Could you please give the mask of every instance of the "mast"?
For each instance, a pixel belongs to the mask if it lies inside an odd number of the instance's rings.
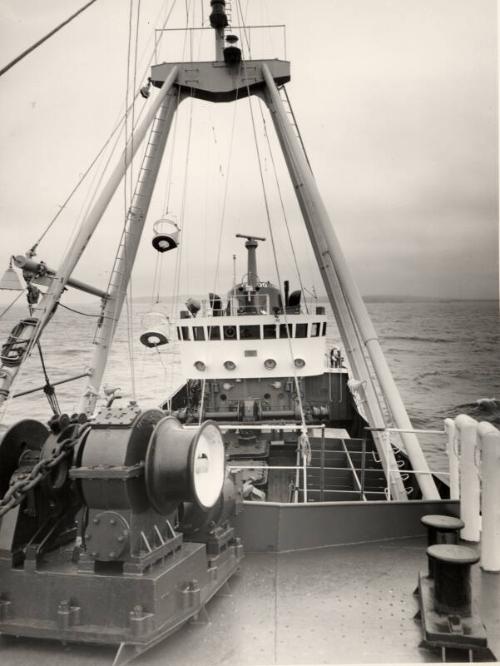
[[[349,328],[352,332],[351,320],[372,362],[379,384],[397,427],[402,430],[414,430],[381,348],[380,343],[361,296],[352,276],[334,231],[311,170],[307,162],[301,145],[291,126],[273,77],[266,62],[262,62],[262,72],[266,86],[265,100],[270,112],[284,155],[295,191],[332,306],[340,315],[339,323],[344,336]],[[403,433],[402,438],[423,495],[424,499],[439,499],[439,494],[416,436],[412,433]],[[339,312],[335,299],[336,295],[341,297],[340,302],[344,302],[348,313]],[[377,414],[376,402],[368,392],[366,397],[371,403],[370,408]],[[361,377],[369,388],[370,382],[369,373]],[[345,337],[344,344],[349,341]]]
[[[211,27],[214,28],[215,36],[215,57],[216,61],[224,61],[224,43],[225,29],[228,25],[228,20],[225,11],[225,0],[211,0],[212,11],[209,18]]]
[[[24,325],[22,332],[24,351],[16,363],[3,363],[0,367],[0,407],[8,397],[13,384],[23,363],[40,337],[45,327],[52,317],[74,269],[79,261],[133,158],[177,77],[178,67],[174,66],[161,87],[160,91],[152,103],[142,122],[134,133],[133,137],[124,150],[100,195],[86,217],[82,222],[78,232],[40,303],[33,308],[34,317],[30,321],[30,325]],[[127,262],[126,271],[128,272],[127,283],[132,266]],[[121,303],[114,315],[119,318]]]
[[[79,410],[90,415],[94,411],[106,365],[109,352],[126,295],[132,269],[135,259],[162,159],[172,121],[178,104],[178,93],[173,88],[164,98],[151,128],[149,140],[138,177],[131,205],[128,211],[122,244],[111,277],[108,297],[104,304],[100,327],[95,340],[95,348],[86,390],[80,401]]]

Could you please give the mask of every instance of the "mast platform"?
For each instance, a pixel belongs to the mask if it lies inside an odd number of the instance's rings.
[[[177,67],[177,76],[175,84],[184,93],[210,102],[233,102],[237,99],[245,98],[266,85],[262,70],[265,63],[278,87],[290,81],[290,62],[277,59],[269,60],[251,60],[243,62],[236,66],[228,67],[224,61],[164,63],[153,66],[151,72],[151,82],[160,88],[173,69]]]

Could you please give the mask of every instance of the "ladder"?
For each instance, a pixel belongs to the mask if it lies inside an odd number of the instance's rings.
[[[286,113],[289,118],[289,121],[300,144],[306,160],[309,167],[312,173],[312,168],[308,157],[302,137],[299,129],[297,123],[285,86],[281,84],[278,89]]]

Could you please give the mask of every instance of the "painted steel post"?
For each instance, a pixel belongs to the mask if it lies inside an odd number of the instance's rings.
[[[481,568],[486,571],[495,572],[500,572],[500,431],[489,422],[480,422],[478,428],[478,432],[481,451],[481,469],[482,491],[481,499],[482,517],[481,546]]]
[[[459,442],[454,420],[449,418],[447,418],[444,423],[447,436],[447,452],[449,467],[450,499],[454,500],[458,500],[460,496],[459,466],[459,453],[458,446]]]
[[[469,416],[463,414],[458,416],[455,420],[459,441],[460,451],[460,516],[466,525],[461,531],[461,538],[467,541],[478,542],[480,537],[480,480],[476,461],[477,441],[477,422]]]
[[[151,105],[147,113],[120,157],[104,188],[81,225],[77,234],[40,303],[33,309],[35,317],[38,313],[37,322],[31,336],[27,352],[24,356],[23,363],[39,338],[42,332],[54,313],[61,296],[72,273],[86,248],[102,217],[123,178],[124,174],[146,134],[166,96],[173,85],[177,76],[178,68],[176,64],[172,69],[155,98],[151,100]],[[22,361],[17,367],[0,366],[0,405],[8,398],[13,384],[22,365]]]
[[[333,292],[330,282],[330,274],[336,273],[346,304],[370,358],[379,383],[397,427],[403,430],[414,430],[380,346],[378,338],[361,296],[352,276],[330,221],[313,175],[305,157],[302,147],[291,126],[275,83],[267,65],[263,62],[262,71],[266,86],[265,101],[269,108],[278,136],[295,190],[296,194],[321,272],[333,307]],[[411,433],[406,433],[401,436],[406,450],[414,469],[418,470],[416,477],[424,499],[440,499],[439,494],[416,436]]]
[[[126,226],[123,236],[123,242],[111,278],[109,296],[104,306],[101,326],[96,336],[95,347],[90,374],[85,391],[80,401],[79,410],[90,415],[94,411],[113,338],[120,316],[143,230],[172,122],[178,103],[178,93],[174,88],[165,97],[151,127],[150,136],[139,172],[135,189],[127,215]]]
[[[359,385],[358,393],[359,399],[358,409],[360,413],[372,427],[383,429],[387,426],[373,382],[372,376],[363,351],[360,337],[353,320],[352,313],[344,297],[332,258],[328,251],[323,251],[322,246],[310,228],[309,211],[303,204],[296,189],[306,225],[334,315],[336,320],[347,357],[352,378],[356,380]],[[390,494],[394,500],[403,501],[408,499],[406,490],[392,448],[386,448],[383,432],[375,430],[372,434],[388,484]],[[292,181],[296,187],[295,166],[287,148],[289,143],[286,138],[286,133],[289,128],[289,120],[282,107],[275,107],[272,99],[264,99],[270,110],[272,118],[289,170]]]

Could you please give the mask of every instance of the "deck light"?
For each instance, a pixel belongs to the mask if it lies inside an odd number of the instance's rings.
[[[294,361],[294,363],[295,367],[299,368],[303,368],[304,367],[306,363],[304,359],[300,358],[296,358]]]
[[[206,367],[205,363],[204,362],[199,360],[194,363],[194,367],[200,372],[205,371]]]
[[[264,365],[266,369],[271,370],[275,368],[276,366],[276,361],[273,359],[269,358],[264,361]]]
[[[229,361],[225,361],[223,365],[224,365],[225,369],[231,371],[235,370],[236,366],[236,365],[233,361],[227,360]]]
[[[20,280],[18,275],[12,266],[12,257],[9,261],[9,265],[3,276],[0,281],[0,289],[5,290],[9,290],[22,291],[23,287]]]

